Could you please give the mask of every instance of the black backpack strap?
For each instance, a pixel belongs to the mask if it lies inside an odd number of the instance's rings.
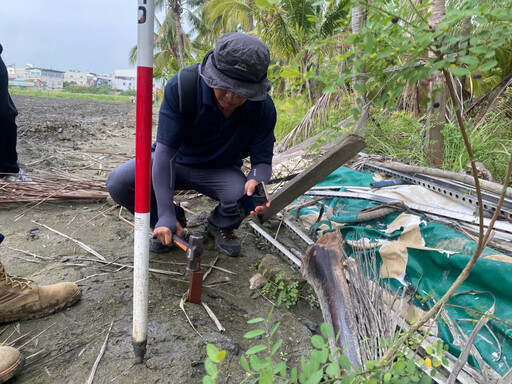
[[[189,116],[195,116],[197,112],[199,103],[200,101],[198,97],[200,93],[199,83],[200,64],[195,64],[181,70],[178,74],[178,83],[179,105],[179,112]]]

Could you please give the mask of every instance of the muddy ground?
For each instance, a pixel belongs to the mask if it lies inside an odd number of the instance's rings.
[[[269,300],[249,288],[249,280],[263,257],[269,253],[280,257],[257,237],[245,222],[237,233],[244,243],[240,258],[230,258],[216,252],[210,239],[206,239],[203,265],[206,270],[219,257],[215,265],[231,272],[215,268],[204,282],[202,301],[210,306],[226,331],[219,331],[202,306],[186,302],[184,308],[198,332],[193,330],[179,304],[188,284],[184,253],[178,249],[163,255],[150,254],[150,268],[176,272],[177,275],[150,273],[149,321],[147,349],[144,363],[135,365],[132,344],[132,269],[99,263],[97,258],[70,240],[46,228],[42,224],[84,243],[109,260],[127,266],[133,265],[133,227],[119,218],[119,209],[110,201],[104,199],[45,202],[35,207],[31,204],[0,204],[0,232],[7,236],[0,248],[0,257],[9,274],[32,279],[42,285],[65,281],[75,281],[82,289],[82,300],[68,310],[40,319],[0,325],[0,342],[6,341],[20,348],[27,360],[24,368],[12,383],[85,383],[90,375],[111,326],[105,351],[99,362],[93,383],[200,383],[205,373],[206,344],[211,343],[228,352],[221,369],[224,383],[239,383],[246,377],[239,363],[240,357],[255,342],[244,339],[243,334],[256,327],[246,322],[255,317],[267,317],[273,305]],[[134,155],[135,125],[135,104],[16,96],[12,98],[18,109],[19,138],[18,142],[19,162],[28,175],[38,176],[55,169],[83,176],[106,177],[111,170]],[[288,309],[282,305],[273,310],[272,323],[281,321],[278,336],[284,340],[279,356],[290,366],[299,366],[300,356],[309,353],[311,336],[321,322],[321,311],[303,297],[298,304]],[[204,196],[179,197],[188,210],[189,232],[203,233],[203,220],[215,203]],[[284,235],[280,240],[301,249],[300,241]],[[281,266],[289,274],[293,270],[284,260]],[[276,229],[276,221],[264,224],[269,229]],[[306,297],[310,292],[306,284],[300,293]],[[121,215],[129,221],[134,219],[124,210]]]

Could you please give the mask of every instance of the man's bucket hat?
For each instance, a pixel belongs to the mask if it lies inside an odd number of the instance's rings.
[[[201,75],[209,87],[214,88],[218,88],[231,91],[248,99],[254,101],[260,101],[265,99],[267,94],[271,87],[270,83],[267,77],[267,71],[270,61],[270,55],[268,47],[255,36],[239,32],[223,34],[220,38],[215,49],[209,51],[205,56],[201,65]]]

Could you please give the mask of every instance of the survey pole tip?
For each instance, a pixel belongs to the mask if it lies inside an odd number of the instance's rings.
[[[141,364],[143,363],[146,352],[146,348],[147,342],[146,340],[140,342],[132,341],[132,345],[134,350],[135,358],[135,364]]]

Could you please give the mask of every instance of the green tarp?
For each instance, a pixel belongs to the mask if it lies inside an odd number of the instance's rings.
[[[456,293],[469,292],[452,297],[446,310],[450,318],[469,336],[480,316],[495,304],[494,314],[483,329],[478,334],[474,344],[485,362],[501,375],[508,371],[512,362],[512,263],[482,258],[487,255],[495,255],[500,253],[487,247],[467,279]],[[444,225],[439,224],[422,217],[419,221],[419,231],[426,247],[442,249],[450,252],[441,252],[434,250],[407,248],[407,261],[405,280],[417,289],[418,299],[415,304],[421,307],[421,302],[432,305],[432,299],[437,301],[449,288],[470,259],[477,244],[462,234]],[[346,240],[357,240],[363,237],[373,240],[393,240],[399,238],[403,228],[390,233],[386,233],[389,224],[395,220],[400,213],[393,213],[382,218],[357,224],[340,224],[327,220],[325,214],[310,228],[319,236],[341,225],[340,230]],[[318,219],[322,206],[333,208],[334,216],[345,217],[354,216],[363,209],[379,204],[365,200],[349,198],[334,198],[324,200],[315,206],[303,207],[297,213],[303,218],[309,216]],[[374,181],[374,174],[370,172],[358,172],[342,167],[321,182],[317,186],[352,186],[367,187]],[[451,353],[457,356],[461,350],[453,343],[453,339],[444,321],[438,321],[439,335],[449,346]],[[391,278],[390,284],[395,290],[402,284],[397,280]],[[478,368],[476,361],[472,356],[469,362]],[[349,257],[353,250],[347,246],[346,250]],[[378,247],[375,256],[381,260]]]

